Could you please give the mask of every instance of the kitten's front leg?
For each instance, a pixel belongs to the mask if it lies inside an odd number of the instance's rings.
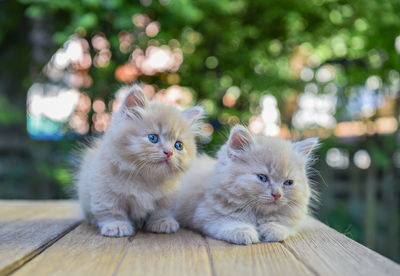
[[[224,218],[219,218],[213,222],[204,224],[203,228],[203,232],[215,238],[224,240],[232,243],[239,244],[247,245],[259,242],[258,234],[255,228],[252,224],[246,223],[239,221],[231,220]]]
[[[179,224],[174,218],[170,209],[168,202],[164,201],[165,202],[159,202],[157,209],[152,212],[147,220],[146,219],[145,226],[147,231],[159,233],[175,233],[179,228]]]
[[[153,218],[146,221],[146,230],[151,232],[160,233],[174,233],[178,231],[179,227],[179,225],[177,221],[171,216],[167,217],[159,218]]]
[[[106,204],[103,202],[100,204],[98,204],[92,208],[93,214],[99,228],[101,234],[105,236],[114,237],[120,237],[133,235],[136,232],[128,217],[125,211],[121,209],[117,206]]]
[[[262,240],[268,242],[273,242],[282,241],[286,239],[291,233],[290,229],[288,227],[281,224],[277,222],[265,222],[267,223],[260,224],[257,228],[258,231]]]
[[[100,233],[105,236],[112,237],[118,237],[129,236],[134,234],[134,229],[132,225],[129,221],[121,220],[110,220],[108,221],[102,221],[98,222],[99,230],[100,228]]]

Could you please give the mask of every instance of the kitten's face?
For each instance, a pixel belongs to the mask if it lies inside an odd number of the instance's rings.
[[[265,213],[276,211],[285,206],[293,207],[294,208],[307,205],[310,197],[310,191],[306,174],[306,168],[307,156],[316,143],[316,139],[308,140],[296,143],[277,138],[262,136],[251,136],[244,127],[235,127],[232,131],[228,143],[224,146],[219,154],[219,159],[221,166],[219,166],[220,172],[222,176],[223,189],[227,194],[232,202],[238,207],[244,206],[245,208],[250,207],[255,210]]]
[[[154,102],[148,103],[143,94],[141,95],[146,102],[140,106],[136,102],[130,103],[129,95],[124,104],[128,106],[121,113],[113,129],[113,138],[116,151],[123,162],[129,167],[143,176],[154,177],[170,177],[187,169],[194,157],[196,152],[195,139],[195,125],[197,120],[201,115],[202,109],[197,107],[181,112],[173,107]]]

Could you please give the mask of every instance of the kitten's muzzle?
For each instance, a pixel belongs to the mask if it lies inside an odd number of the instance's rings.
[[[169,151],[163,151],[167,158],[170,158],[173,154],[173,152]]]
[[[281,194],[279,193],[271,193],[271,194],[273,197],[275,201],[279,199],[281,196]]]

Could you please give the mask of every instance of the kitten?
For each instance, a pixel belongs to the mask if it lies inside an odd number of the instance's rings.
[[[218,161],[204,155],[198,157],[182,179],[182,189],[179,194],[175,212],[175,216],[182,226],[194,229],[215,238],[238,244],[249,244],[261,241],[281,241],[296,233],[296,230],[308,213],[308,207],[312,191],[307,180],[307,166],[311,159],[310,153],[317,146],[318,138],[311,138],[295,143],[285,140],[271,137],[251,135],[243,126],[237,125],[232,129],[228,140],[218,153]]]
[[[84,214],[88,221],[98,226],[102,235],[113,237],[120,237],[134,234],[144,220],[147,231],[169,233],[178,231],[179,225],[172,215],[172,203],[177,193],[178,183],[182,173],[188,168],[196,154],[195,137],[200,127],[199,120],[203,113],[203,109],[197,106],[181,112],[174,107],[155,102],[149,102],[140,87],[135,85],[128,93],[119,111],[114,114],[107,132],[89,148],[85,151],[77,180],[77,186],[80,203]]]

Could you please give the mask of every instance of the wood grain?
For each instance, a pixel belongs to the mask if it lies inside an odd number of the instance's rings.
[[[132,246],[128,248],[127,253],[118,270],[118,275],[169,275],[173,276],[178,275],[212,275],[212,270],[210,260],[207,251],[207,245],[205,239],[198,234],[188,230],[179,230],[179,232],[171,235],[161,234],[139,233],[132,241]]]
[[[175,234],[156,234],[139,232],[135,237],[117,238],[108,238],[100,235],[96,229],[86,224],[82,224],[34,259],[15,272],[15,275],[94,275],[98,276],[105,275],[186,275],[211,275],[211,268],[207,253],[205,240],[199,235],[186,230],[181,230]]]
[[[263,243],[250,246],[238,246],[214,239],[186,230],[181,230],[175,234],[156,234],[140,232],[133,237],[117,238],[108,238],[100,235],[97,229],[84,223],[80,224],[77,203],[72,201],[43,202],[13,201],[0,201],[0,275],[12,272],[16,275],[127,275],[204,275],[223,276],[246,275],[400,275],[400,266],[397,264],[348,238],[316,220],[309,218],[305,226],[298,235],[280,243]]]
[[[306,225],[298,235],[287,240],[283,244],[286,248],[292,252],[294,256],[319,275],[396,275],[400,275],[400,265],[359,244],[313,218],[309,218]]]
[[[215,275],[221,276],[244,275],[297,275],[315,275],[305,265],[300,262],[285,248],[279,242],[271,243],[262,243],[249,246],[240,246],[231,244],[218,240],[207,237],[207,241],[209,245],[209,249],[212,260],[212,264],[215,271]]]
[[[0,275],[9,273],[31,259],[53,243],[61,236],[74,228],[80,222],[78,207],[76,202],[70,201],[42,201],[38,202],[26,201],[6,201],[0,200]]]

